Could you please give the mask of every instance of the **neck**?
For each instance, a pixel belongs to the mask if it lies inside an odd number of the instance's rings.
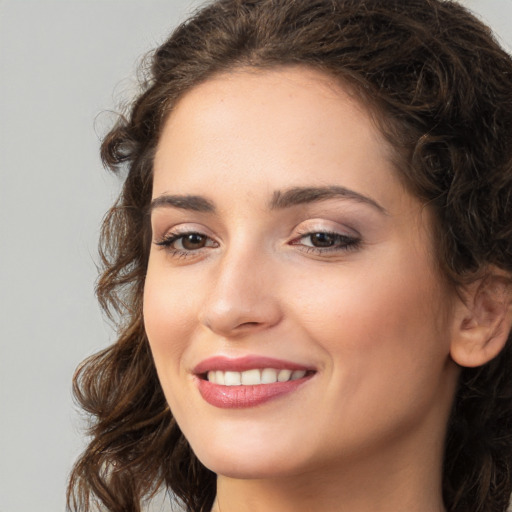
[[[429,495],[424,483],[421,487],[409,488],[399,484],[390,492],[379,482],[371,480],[360,482],[358,487],[352,487],[355,478],[346,478],[340,481],[326,478],[318,479],[308,475],[302,475],[302,477],[274,479],[270,481],[262,480],[235,480],[224,477],[219,478],[217,490],[217,498],[212,512],[267,512],[272,509],[282,512],[309,512],[314,509],[329,512],[444,512],[440,489],[436,489]]]
[[[217,483],[217,499],[211,512],[267,512],[272,509],[282,512],[308,512],[315,510],[330,512],[444,512],[441,486],[443,443],[440,441],[422,449],[420,454],[406,446],[401,453],[395,443],[391,443],[385,452],[378,456],[370,455],[364,460],[337,462],[328,467],[318,468],[299,475],[276,476],[266,479],[238,479],[219,475]]]

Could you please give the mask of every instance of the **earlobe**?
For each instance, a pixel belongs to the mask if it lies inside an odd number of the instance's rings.
[[[451,357],[459,365],[465,367],[476,367],[484,365],[498,355],[506,344],[512,325],[512,285],[509,277],[504,275],[498,271],[467,286],[463,291],[463,297],[459,300],[454,313],[454,330],[451,343]]]

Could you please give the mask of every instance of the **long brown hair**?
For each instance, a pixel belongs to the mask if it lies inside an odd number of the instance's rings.
[[[142,296],[149,249],[148,205],[151,197],[153,155],[163,123],[178,99],[191,88],[214,75],[242,66],[271,67],[290,65],[310,66],[346,82],[375,115],[379,127],[396,150],[398,171],[411,191],[431,206],[437,216],[436,240],[439,265],[455,286],[462,286],[466,280],[492,265],[512,274],[512,59],[498,46],[489,29],[456,2],[434,0],[216,0],[179,27],[153,54],[142,92],[102,143],[102,159],[111,170],[126,173],[122,194],[104,220],[100,247],[104,269],[96,289],[101,306],[119,323],[119,338],[115,344],[84,362],[77,371],[73,385],[77,401],[90,416],[90,443],[72,471],[68,492],[68,509],[75,511],[92,511],[96,504],[111,512],[140,512],[142,502],[163,485],[182,501],[188,512],[209,512],[215,497],[215,475],[198,461],[169,411],[156,374],[143,324]],[[443,487],[446,508],[451,512],[505,512],[512,489],[512,343],[511,338],[500,355],[484,367],[462,370],[446,441]]]

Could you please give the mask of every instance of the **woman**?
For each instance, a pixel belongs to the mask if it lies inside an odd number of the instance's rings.
[[[105,220],[102,242],[105,269],[97,289],[102,306],[120,319],[118,343],[84,363],[76,375],[75,389],[79,402],[92,415],[91,442],[71,474],[69,509],[90,511],[96,501],[109,511],[141,511],[141,502],[164,484],[192,511],[341,511],[506,512],[511,489],[512,376],[509,371],[512,288],[512,60],[495,42],[487,28],[456,3],[433,0],[217,0],[184,24],[154,53],[149,79],[128,115],[105,138],[101,156],[113,170],[127,168],[123,192]]]

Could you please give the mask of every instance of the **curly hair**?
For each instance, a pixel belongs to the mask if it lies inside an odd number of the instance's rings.
[[[68,491],[68,510],[89,511],[98,505],[111,512],[139,512],[144,501],[162,487],[169,489],[190,512],[208,512],[215,498],[215,475],[198,461],[172,416],[159,384],[143,324],[142,297],[151,236],[146,214],[151,197],[153,156],[164,122],[180,97],[193,87],[217,74],[243,66],[266,68],[295,65],[317,69],[348,84],[373,114],[380,129],[395,150],[397,171],[410,190],[435,211],[437,260],[444,274],[456,288],[492,266],[512,276],[512,60],[494,39],[490,30],[457,2],[432,0],[217,0],[203,8],[179,27],[153,54],[142,92],[102,142],[101,155],[110,170],[127,173],[121,195],[104,220],[100,248],[104,270],[96,286],[100,304],[109,315],[118,319],[119,337],[115,344],[81,364],[74,378],[74,390],[78,403],[91,417],[91,441],[72,471]],[[448,512],[506,512],[512,487],[512,343],[511,336],[500,355],[483,367],[462,369],[446,438],[442,495]]]

